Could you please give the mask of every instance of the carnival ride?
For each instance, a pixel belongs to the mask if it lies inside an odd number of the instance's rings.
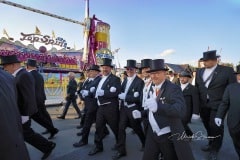
[[[89,17],[89,0],[85,0],[85,15],[84,22],[74,20],[60,16],[36,9],[12,2],[4,0],[0,0],[1,3],[33,12],[59,19],[65,21],[79,25],[84,26],[84,31],[83,50],[80,51],[78,56],[71,56],[67,54],[69,52],[61,52],[62,54],[58,55],[59,52],[51,52],[47,51],[45,46],[42,46],[36,51],[28,49],[24,51],[22,50],[12,49],[12,50],[0,48],[0,55],[5,56],[13,54],[16,54],[21,61],[25,63],[28,58],[33,58],[37,60],[39,64],[39,71],[42,72],[45,77],[45,89],[48,94],[49,91],[49,95],[54,95],[59,92],[60,88],[65,89],[67,82],[66,76],[63,74],[69,72],[81,73],[88,68],[91,64],[97,64],[101,63],[101,58],[109,58],[114,59],[112,51],[111,53],[110,38],[110,25],[107,23],[100,20],[93,14],[93,17]],[[51,42],[55,41],[61,43],[63,39],[59,37],[56,38],[52,37]],[[58,73],[58,77],[48,77],[52,73]],[[6,34],[9,42],[14,40]],[[38,33],[37,33],[38,36],[44,36]],[[29,34],[33,36],[37,34]],[[36,33],[38,28],[36,26]],[[33,40],[36,37],[32,37]],[[39,39],[42,37],[38,37]]]

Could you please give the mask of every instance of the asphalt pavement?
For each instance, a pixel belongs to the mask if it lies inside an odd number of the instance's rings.
[[[80,119],[73,119],[78,116],[73,107],[70,107],[65,120],[55,118],[62,113],[63,106],[53,106],[47,108],[47,109],[51,116],[55,127],[59,129],[58,133],[52,141],[57,144],[51,155],[49,156],[48,160],[111,160],[111,158],[114,153],[111,149],[115,142],[113,134],[111,132],[104,140],[104,151],[93,156],[89,156],[88,153],[94,146],[94,141],[93,143],[95,129],[93,124],[90,134],[88,145],[78,148],[73,148],[73,143],[78,142],[82,138],[75,134],[81,131],[75,127],[79,125]],[[200,119],[198,120],[193,120],[190,126],[195,134],[196,132],[196,138],[191,141],[190,143],[196,160],[202,160],[206,159],[206,153],[202,152],[200,148],[204,145],[206,145],[208,141],[204,137],[206,134]],[[120,159],[123,160],[140,160],[143,154],[140,150],[141,144],[139,140],[136,135],[131,133],[131,129],[127,129],[127,156]],[[229,135],[225,121],[225,132],[223,144],[218,156],[218,160],[237,160],[238,158],[233,146],[232,141]],[[35,148],[27,144],[27,146],[31,159],[32,160],[40,160],[43,154]],[[33,121],[32,123],[32,127],[36,132],[40,133],[46,130],[40,126]],[[50,135],[42,135],[47,138]]]

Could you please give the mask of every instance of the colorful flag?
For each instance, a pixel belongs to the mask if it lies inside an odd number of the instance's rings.
[[[36,26],[35,30],[35,34],[37,34],[41,35],[41,32],[37,26]]]

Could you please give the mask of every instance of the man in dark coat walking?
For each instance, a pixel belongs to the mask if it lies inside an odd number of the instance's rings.
[[[50,135],[48,139],[51,139],[55,136],[54,135],[58,133],[58,129],[54,127],[52,120],[48,112],[47,111],[45,104],[46,96],[44,89],[44,80],[42,76],[37,70],[37,61],[34,59],[28,59],[27,62],[27,70],[31,73],[34,78],[35,82],[35,89],[36,101],[38,110],[32,117],[32,119],[45,128],[46,128]]]
[[[198,117],[197,116],[199,115],[199,96],[198,89],[195,87],[190,83],[189,83],[192,76],[190,72],[188,71],[182,71],[179,76],[180,82],[180,86],[182,90],[186,105],[186,113],[184,116],[182,120],[184,128],[185,128],[185,132],[186,134],[190,139],[191,141],[191,135],[192,137],[193,133],[187,124],[191,122],[191,118],[194,116]]]
[[[44,153],[42,159],[46,159],[49,156],[56,145],[54,142],[49,141],[34,131],[31,127],[31,116],[35,114],[38,110],[37,109],[35,91],[35,82],[33,76],[23,68],[22,68],[19,60],[18,60],[16,55],[10,55],[8,56],[2,56],[1,58],[1,62],[5,70],[12,74],[15,78],[15,80],[17,91],[17,99],[19,110],[21,115],[23,131],[24,139],[25,141],[38,149]]]
[[[102,142],[105,135],[104,131],[105,129],[105,125],[108,124],[112,131],[115,137],[116,143],[117,143],[118,137],[118,133],[119,111],[119,104],[118,95],[121,91],[121,85],[120,78],[112,74],[111,71],[113,67],[112,63],[112,59],[106,58],[102,58],[103,62],[101,65],[101,70],[102,76],[97,88],[96,89],[96,93],[95,97],[97,98],[98,107],[96,119],[96,130],[94,139],[95,145],[95,146],[89,153],[90,157],[91,156],[103,151],[103,142]]]
[[[240,97],[239,99],[240,91],[240,65],[237,66],[237,71],[235,72],[237,79],[237,83],[233,83],[228,85],[224,93],[222,100],[222,102],[218,108],[215,120],[216,125],[220,127],[222,124],[226,114],[228,111],[227,119],[227,123],[230,135],[232,139],[234,146],[240,160]]]
[[[16,90],[15,86],[14,77],[8,73],[7,73],[1,69],[0,70],[0,123],[1,128],[0,135],[0,143],[1,141],[0,149],[0,154],[1,160],[30,160],[29,156],[24,140],[21,122],[21,116],[20,116],[17,104]]]
[[[88,70],[88,79],[84,84],[80,92],[80,95],[84,102],[85,108],[84,107],[85,113],[85,120],[83,124],[83,128],[81,132],[77,134],[82,136],[81,140],[78,142],[73,144],[74,147],[81,147],[88,144],[88,138],[91,127],[94,122],[95,122],[96,118],[96,114],[98,106],[97,105],[97,100],[95,97],[96,87],[97,89],[98,84],[101,79],[100,74],[99,76],[100,70],[98,65],[92,65]]]
[[[65,117],[69,108],[69,107],[71,104],[71,102],[78,115],[78,117],[76,117],[76,119],[81,118],[81,112],[76,102],[77,96],[76,94],[77,90],[77,83],[75,79],[75,73],[71,72],[68,73],[69,81],[69,82],[67,86],[67,91],[66,102],[62,115],[58,116],[57,118],[61,119],[65,119]]]
[[[126,131],[125,131],[128,126],[132,128],[140,140],[142,145],[142,149],[144,148],[145,144],[145,137],[142,126],[141,125],[141,121],[138,119],[134,119],[132,116],[132,111],[135,110],[141,110],[141,97],[144,84],[144,81],[136,75],[136,69],[137,69],[135,60],[127,60],[127,65],[125,66],[128,77],[123,81],[122,86],[122,92],[118,96],[121,101],[120,108],[120,116],[119,125],[118,138],[117,151],[113,157],[114,160],[118,159],[124,156],[126,156],[127,152],[126,151]]]
[[[217,154],[222,145],[223,135],[224,130],[223,125],[219,127],[214,123],[214,119],[216,116],[217,111],[219,106],[222,101],[222,97],[225,90],[228,84],[236,82],[236,77],[235,79],[233,68],[225,66],[218,65],[218,60],[217,60],[219,56],[216,55],[216,49],[211,51],[203,52],[203,58],[199,59],[204,62],[205,67],[197,70],[195,82],[195,86],[198,88],[200,96],[200,116],[209,137],[216,137],[210,139],[208,145],[203,147],[202,150],[205,151],[210,152],[208,156],[208,160],[213,160],[217,159]]]
[[[142,111],[134,110],[132,113],[134,118],[148,117],[149,122],[148,133],[147,131],[146,142],[144,152],[142,160],[153,160],[158,159],[160,152],[164,160],[194,160],[192,152],[188,142],[183,138],[181,138],[182,133],[184,132],[184,128],[181,120],[186,111],[185,101],[182,93],[180,87],[172,83],[166,79],[166,71],[169,70],[165,68],[164,59],[156,59],[152,61],[151,66],[149,71],[152,81],[154,85],[150,90],[148,98],[145,103],[147,109]]]

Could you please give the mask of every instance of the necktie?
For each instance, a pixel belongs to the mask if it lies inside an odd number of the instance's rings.
[[[160,89],[156,88],[155,87],[155,92],[156,96],[158,96],[160,92]]]

